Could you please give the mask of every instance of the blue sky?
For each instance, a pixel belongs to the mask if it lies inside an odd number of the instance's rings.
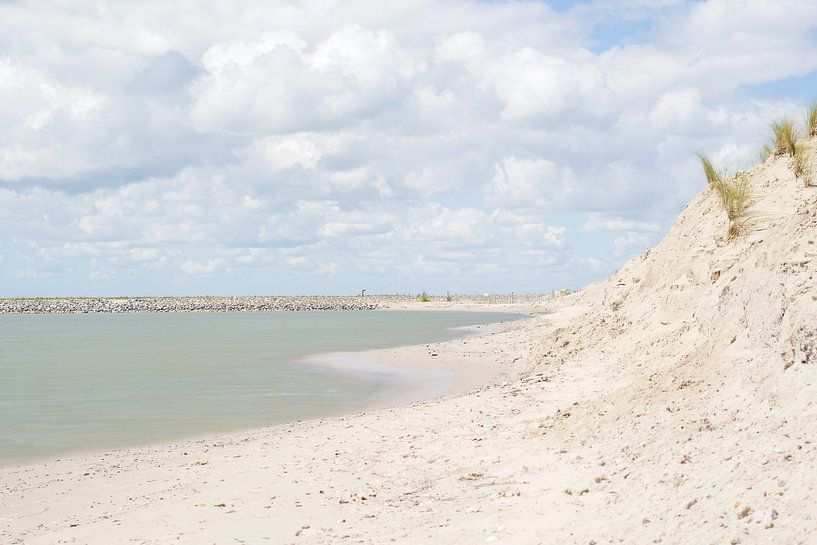
[[[0,2],[0,296],[188,294],[403,293],[539,292],[580,286],[608,275],[626,260],[659,241],[684,203],[704,186],[694,153],[707,152],[722,168],[744,168],[753,164],[773,118],[801,115],[817,94],[817,6],[810,2],[745,0],[640,0],[561,2],[303,0],[252,2]]]

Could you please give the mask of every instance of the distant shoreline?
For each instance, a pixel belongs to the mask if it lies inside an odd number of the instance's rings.
[[[44,298],[0,298],[0,314],[66,314],[89,313],[155,313],[178,312],[253,312],[367,310],[414,307],[419,308],[438,308],[440,304],[449,303],[483,305],[523,305],[544,300],[551,295],[469,295],[429,296],[429,302],[420,302],[415,295],[301,296],[168,296],[146,297],[86,297]]]

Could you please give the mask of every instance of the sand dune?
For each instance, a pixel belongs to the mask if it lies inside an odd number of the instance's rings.
[[[39,465],[0,469],[0,541],[4,543],[493,543],[812,543],[817,539],[817,394],[817,243],[817,190],[795,181],[784,159],[775,159],[751,171],[759,222],[748,236],[726,243],[726,220],[712,191],[706,188],[690,202],[662,244],[631,261],[609,279],[534,309],[549,312],[520,323],[504,325],[490,335],[369,355],[377,360],[461,369],[488,369],[487,383],[435,401],[323,421],[303,422],[224,437],[73,458]]]

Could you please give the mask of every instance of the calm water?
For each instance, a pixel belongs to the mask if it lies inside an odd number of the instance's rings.
[[[333,415],[365,407],[384,393],[399,390],[398,380],[410,387],[406,375],[311,365],[308,357],[321,353],[370,349],[445,340],[463,333],[452,328],[512,319],[509,315],[493,313],[368,311],[360,312],[120,314],[64,315],[0,315],[0,465],[56,456],[71,452],[130,446],[194,436],[210,432],[237,430],[306,418]],[[445,372],[438,372],[439,381],[450,379]],[[428,371],[421,379],[429,381]]]

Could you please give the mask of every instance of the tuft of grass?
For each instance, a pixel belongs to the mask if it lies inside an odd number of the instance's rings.
[[[430,296],[424,291],[422,293],[417,296],[418,301],[423,303],[430,302],[431,300]]]
[[[806,137],[809,138],[817,136],[817,102],[810,107],[810,108],[807,114],[806,121]]]
[[[717,170],[709,158],[701,154],[698,155],[701,162],[706,178],[708,186],[712,188],[719,196],[723,200],[723,188],[726,177],[725,172]]]
[[[807,188],[812,185],[813,172],[812,167],[808,159],[806,150],[803,142],[798,142],[795,148],[792,167],[796,178],[802,179]]]
[[[712,187],[717,187],[721,182],[721,175],[714,166],[709,158],[701,154],[698,155],[701,162],[706,178],[708,185]]]
[[[748,172],[738,172],[733,178],[728,178],[723,172],[719,172],[707,157],[699,155],[708,185],[715,191],[726,214],[729,222],[727,240],[732,241],[750,231],[754,218],[751,208],[754,203],[754,198],[749,181]]]
[[[772,125],[774,141],[773,147],[775,156],[794,156],[797,141],[799,136],[793,120],[787,120],[775,121]]]
[[[774,150],[772,146],[768,144],[764,144],[760,152],[760,159],[761,163],[765,163],[770,156],[773,156]]]
[[[733,178],[723,181],[721,199],[729,221],[727,240],[732,241],[739,237],[748,233],[751,228],[754,218],[751,209],[754,202],[754,197],[747,173],[740,173]]]

